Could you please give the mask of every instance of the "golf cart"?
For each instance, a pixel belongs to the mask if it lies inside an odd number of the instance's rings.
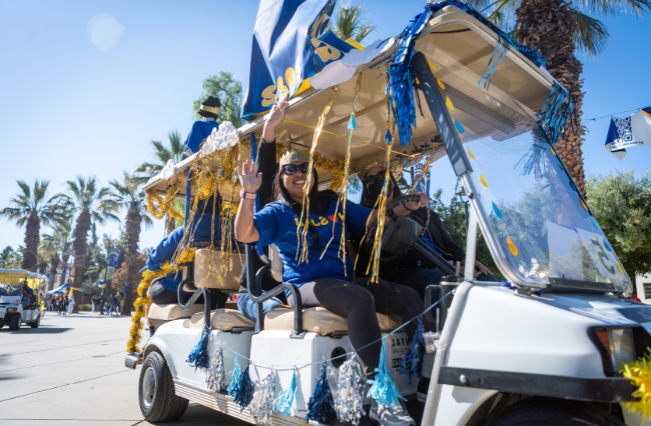
[[[421,374],[430,381],[422,403],[417,400],[417,383],[398,373],[398,364],[410,346],[406,334],[396,330],[401,324],[397,318],[377,314],[385,340],[387,369],[416,421],[424,426],[481,425],[641,425],[638,415],[628,413],[620,404],[638,401],[632,395],[636,388],[621,373],[623,365],[642,356],[651,344],[651,308],[630,298],[631,282],[550,141],[549,126],[541,127],[539,113],[549,111],[549,101],[562,94],[552,77],[519,50],[509,47],[496,29],[462,7],[432,7],[420,30],[413,33],[409,68],[415,83],[416,111],[410,144],[397,140],[404,133],[394,132],[389,161],[396,170],[429,158],[431,167],[449,167],[435,161],[448,157],[470,200],[466,265],[474,265],[479,225],[495,263],[509,284],[476,281],[469,267],[463,280],[448,279],[440,286],[445,300],[427,300],[442,307],[431,310],[441,334],[435,352],[424,357]],[[275,395],[291,387],[293,365],[299,369],[293,416],[271,415],[272,425],[301,425],[324,361],[335,372],[353,349],[348,339],[346,320],[320,308],[303,309],[293,285],[280,283],[276,289],[261,295],[259,277],[268,269],[279,280],[282,267],[271,249],[268,265],[256,272],[247,260],[249,292],[257,303],[288,289],[296,296],[294,309],[277,309],[258,317],[257,327],[236,310],[210,308],[210,298],[217,294],[238,292],[238,282],[220,272],[219,254],[198,249],[183,285],[197,290],[189,302],[149,308],[149,316],[160,321],[141,351],[128,354],[124,363],[132,369],[141,364],[139,396],[142,413],[152,423],[180,418],[191,401],[251,423],[256,423],[251,410],[238,406],[225,390],[213,391],[206,383],[206,372],[185,362],[205,327],[209,323],[208,353],[221,347],[227,384],[237,362],[243,370],[250,358],[249,375],[257,387],[276,365]],[[397,52],[388,49],[355,69],[353,75],[336,83],[337,91],[316,149],[322,157],[342,161],[346,158],[347,128],[355,101],[357,113],[350,151],[350,174],[363,176],[370,167],[385,164],[388,102],[385,94],[387,63]],[[311,147],[316,122],[332,96],[332,88],[310,88],[293,96],[284,121],[276,130],[277,141],[286,147]],[[449,264],[419,243],[424,227],[408,219],[391,221],[382,235],[383,258],[413,248],[427,256],[444,271],[455,274]],[[175,166],[175,177],[159,176],[150,180],[145,189],[165,194],[172,179],[185,175],[200,153]],[[261,117],[238,129],[240,143],[259,140],[265,118]],[[320,187],[329,187],[337,172],[319,169]],[[407,195],[387,205],[387,215],[398,205],[414,199]],[[493,60],[492,82],[478,85]],[[201,293],[206,305],[192,304]],[[228,187],[221,194],[238,194]],[[240,162],[252,154],[244,150]]]
[[[0,328],[8,325],[10,330],[18,330],[23,322],[33,328],[38,328],[43,312],[38,295],[46,279],[45,276],[24,270],[6,269],[0,269]]]

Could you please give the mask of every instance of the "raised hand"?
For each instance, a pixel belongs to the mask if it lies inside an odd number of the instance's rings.
[[[285,111],[288,105],[289,93],[287,93],[285,97],[279,102],[275,104],[272,108],[271,112],[267,115],[263,130],[262,139],[267,142],[272,142],[275,137],[275,127],[281,123],[284,117]]]
[[[249,193],[255,193],[260,187],[262,183],[262,173],[255,174],[255,162],[247,160],[241,166],[237,166],[237,172],[243,191]]]

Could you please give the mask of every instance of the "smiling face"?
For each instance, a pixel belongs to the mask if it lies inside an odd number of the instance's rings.
[[[283,169],[283,184],[291,197],[297,202],[302,203],[303,197],[303,189],[306,183],[307,177],[301,170],[297,169],[295,173],[291,175],[286,174]],[[308,164],[303,161],[296,161],[292,163],[289,163],[297,166],[303,164]],[[315,184],[314,180],[312,178],[310,190]]]

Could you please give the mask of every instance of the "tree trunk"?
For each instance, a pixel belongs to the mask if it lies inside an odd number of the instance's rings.
[[[65,253],[62,257],[62,263],[61,261],[62,268],[62,272],[59,285],[64,285],[66,282],[66,272],[68,265],[69,255]]]
[[[586,128],[581,124],[582,108],[584,94],[582,90],[583,82],[580,78],[582,71],[582,64],[575,56],[576,47],[574,41],[574,33],[577,26],[569,8],[569,4],[563,0],[523,0],[516,12],[519,42],[539,51],[548,60],[546,68],[550,73],[576,100],[576,116],[578,125],[574,127],[574,132],[568,120],[566,130],[556,143],[555,148],[582,194],[585,196],[585,182],[582,153],[583,136]]]
[[[47,262],[42,262],[38,264],[38,273],[42,275],[45,275],[47,270]]]
[[[91,215],[88,209],[83,209],[76,221],[75,238],[73,243],[74,261],[74,278],[72,288],[80,289],[83,278],[83,269],[87,253],[87,238],[88,232],[91,226]],[[80,290],[77,290],[73,292],[75,303],[73,313],[77,313],[79,308],[80,300]]]
[[[176,223],[175,219],[168,214],[166,217],[166,234],[168,235],[173,231],[176,229]]]
[[[56,276],[56,271],[58,266],[60,262],[60,259],[58,253],[56,253],[51,256],[50,261],[50,279],[46,291],[49,291],[54,289],[55,282]]]
[[[23,252],[23,256],[21,268],[33,272],[37,272],[37,253],[39,241],[40,227],[40,218],[35,213],[31,213],[27,220],[25,236],[24,243],[25,241],[25,248]]]
[[[126,289],[121,315],[130,316],[132,307],[136,297],[137,291],[135,280],[136,270],[136,263],[138,252],[138,244],[141,227],[142,218],[139,210],[129,209],[126,221],[126,231],[127,237],[125,259],[127,265],[125,289]]]

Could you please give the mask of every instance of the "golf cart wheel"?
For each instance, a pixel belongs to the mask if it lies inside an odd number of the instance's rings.
[[[19,330],[21,325],[21,320],[20,315],[16,314],[11,317],[9,323],[9,329],[15,331],[15,330]]]
[[[39,327],[41,318],[39,314],[39,316],[38,319],[34,322],[30,323],[30,327],[33,328],[37,328]]]
[[[176,396],[172,377],[164,357],[158,352],[151,352],[144,361],[141,371],[139,383],[139,402],[142,413],[146,420],[154,423],[172,421],[181,417],[186,411],[189,401],[186,399]]]
[[[587,425],[602,426],[625,426],[624,422],[609,414],[604,412],[597,407],[591,404],[573,401],[566,401],[544,398],[533,397],[520,401],[507,408],[491,426],[583,426]]]

